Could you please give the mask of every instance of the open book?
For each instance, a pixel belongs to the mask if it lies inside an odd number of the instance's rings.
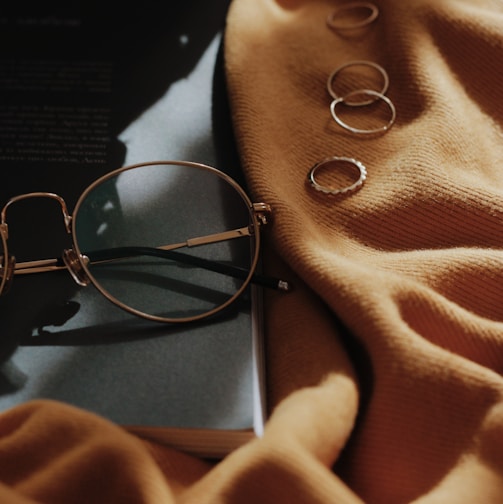
[[[4,177],[0,187],[0,206],[13,196],[32,191],[52,191],[64,197],[71,211],[80,193],[91,181],[119,166],[158,159],[181,159],[214,165],[243,183],[232,141],[219,49],[229,0],[208,3],[184,2],[162,7],[154,3],[122,10],[92,2],[64,6],[47,2],[1,14],[0,85],[0,161]],[[0,412],[23,401],[40,398],[60,400],[93,411],[142,435],[201,456],[220,457],[262,432],[265,415],[264,380],[260,291],[251,288],[228,312],[213,319],[192,324],[166,325],[144,321],[114,307],[91,287],[80,289],[65,271],[16,278],[9,293],[0,299]],[[58,257],[69,242],[58,210],[48,201],[24,201],[9,208],[9,248],[19,261]]]

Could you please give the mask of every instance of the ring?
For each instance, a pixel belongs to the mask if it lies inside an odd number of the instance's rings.
[[[367,169],[361,162],[353,158],[333,156],[335,157],[327,158],[315,164],[310,170],[308,174],[308,180],[315,190],[328,194],[334,195],[346,193],[357,189],[362,186],[367,177]],[[317,171],[321,168],[334,163],[350,164],[358,169],[358,179],[351,185],[341,188],[333,188],[322,185],[316,181],[315,176]]]
[[[382,89],[378,92],[382,95],[384,95],[388,89],[389,85],[389,76],[385,69],[380,65],[374,62],[365,60],[359,60],[357,61],[352,61],[344,64],[335,69],[330,75],[327,81],[327,89],[332,98],[337,99],[341,97],[333,90],[333,81],[341,71],[350,66],[367,66],[375,69],[381,74],[383,82]],[[349,102],[345,100],[345,105],[358,106],[368,105],[378,99],[378,97],[374,97],[374,98],[366,101],[358,102]]]
[[[330,110],[333,118],[340,126],[349,131],[356,134],[370,134],[383,133],[390,129],[394,123],[396,118],[396,110],[394,105],[389,98],[379,92],[367,89],[353,91],[344,96],[333,100],[330,106]],[[347,104],[347,99],[359,94],[374,96],[376,100],[380,99],[389,107],[391,114],[389,121],[381,127],[369,129],[362,129],[351,126],[345,122],[337,115],[336,110],[337,105],[343,103]]]
[[[328,16],[327,21],[328,26],[333,29],[340,30],[355,29],[364,27],[372,23],[378,17],[379,11],[376,5],[370,2],[362,2],[358,1],[344,5],[337,9],[331,14]],[[368,15],[360,21],[350,23],[342,21],[337,22],[337,18],[344,13],[348,13],[360,9],[368,10]]]

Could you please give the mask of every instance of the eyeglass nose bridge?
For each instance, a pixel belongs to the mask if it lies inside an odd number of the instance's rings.
[[[60,205],[62,212],[66,231],[71,234],[71,228],[72,216],[69,214],[66,203],[62,197],[55,193],[41,192],[32,192],[13,197],[6,203],[1,212],[0,219],[0,224],[7,240],[8,236],[8,226],[6,222],[6,217],[7,209],[13,204],[19,201],[32,198],[47,198],[56,200]]]
[[[34,198],[47,198],[55,200],[59,203],[63,216],[64,223],[67,233],[71,234],[72,217],[69,213],[66,203],[62,197],[54,193],[42,192],[32,192],[13,197],[4,206],[0,214],[0,232],[6,245],[8,237],[8,225],[6,221],[7,209],[13,204],[19,201]],[[83,263],[88,259],[84,257],[79,258],[76,252],[72,249],[68,249],[63,252],[62,259],[67,269],[76,283],[81,286],[85,286],[89,285],[90,281],[83,267]],[[13,280],[15,268],[15,257],[9,256],[6,260],[5,264],[6,270],[5,274],[6,276],[3,284],[2,293],[7,292]]]

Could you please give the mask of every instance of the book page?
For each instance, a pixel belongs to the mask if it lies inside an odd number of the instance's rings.
[[[71,210],[82,190],[97,177],[120,166],[148,160],[181,159],[213,165],[243,182],[232,138],[219,51],[228,1],[197,4],[198,16],[189,2],[182,5],[120,12],[89,3],[51,11],[51,2],[29,12],[6,12],[0,19],[4,37],[15,43],[16,51],[0,49],[0,160],[7,178],[0,188],[2,204],[13,195],[39,190],[55,192],[64,197]],[[260,379],[262,370],[257,359],[257,342],[253,339],[251,294],[247,292],[231,311],[216,319],[188,325],[170,326],[143,321],[113,306],[92,288],[77,288],[66,271],[15,278],[11,291],[0,299],[0,333],[3,339],[0,381],[0,410],[33,398],[55,398],[89,409],[122,424],[246,429],[263,419]],[[9,249],[19,261],[55,257],[71,244],[54,203],[30,200],[9,208]]]

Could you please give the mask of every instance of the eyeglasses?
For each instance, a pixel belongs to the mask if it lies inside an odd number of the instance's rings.
[[[155,161],[120,168],[101,177],[84,190],[76,204],[73,215],[69,214],[65,200],[56,194],[43,192],[29,193],[11,198],[2,209],[0,217],[0,295],[7,291],[15,275],[67,269],[80,287],[92,284],[109,300],[121,308],[140,317],[159,322],[189,322],[213,315],[232,304],[251,283],[284,291],[291,290],[288,282],[256,274],[260,245],[260,228],[268,222],[272,210],[266,203],[253,203],[235,180],[219,170],[202,164],[183,161]],[[61,207],[66,230],[72,237],[72,248],[64,250],[61,258],[17,263],[8,251],[8,227],[6,219],[7,210],[15,202],[38,197],[55,199]]]

